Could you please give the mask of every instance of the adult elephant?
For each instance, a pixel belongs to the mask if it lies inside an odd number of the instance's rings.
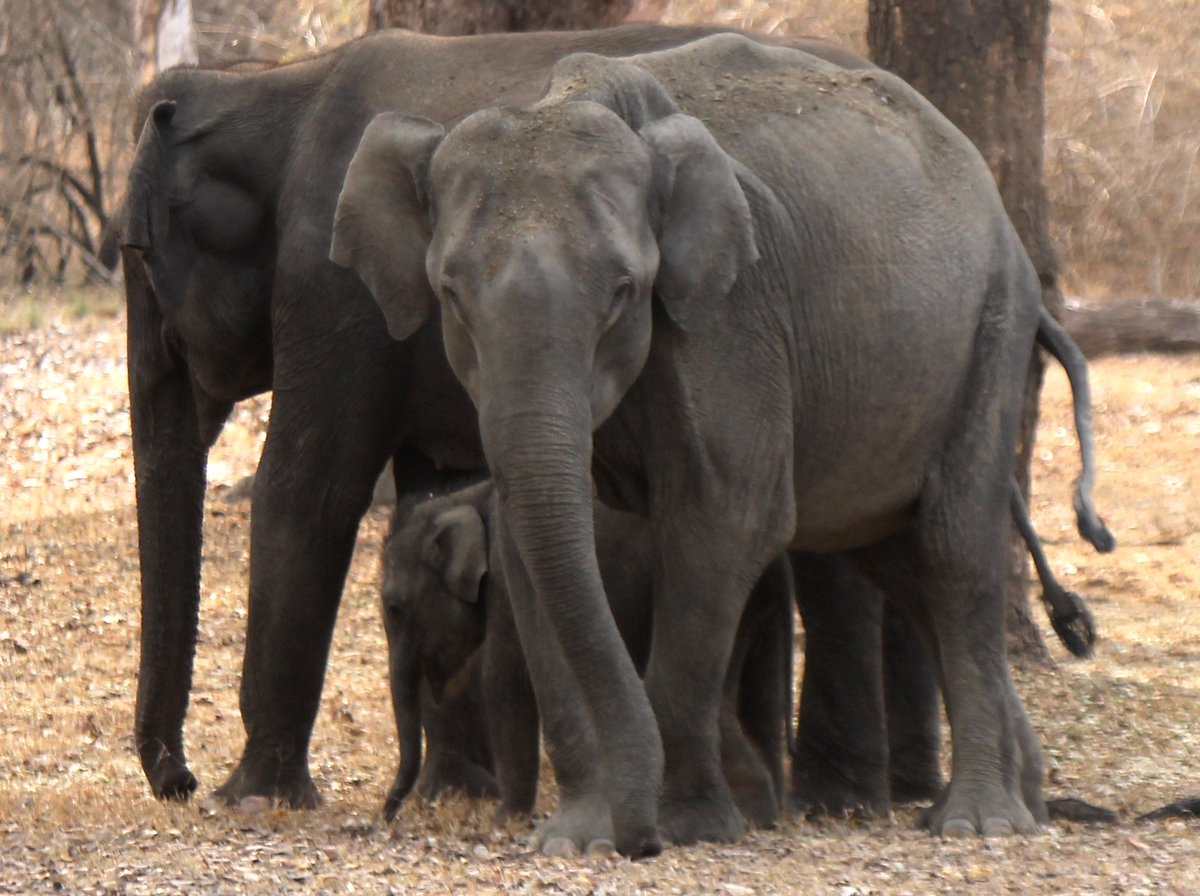
[[[475,411],[448,366],[436,322],[395,345],[363,283],[326,259],[338,191],[364,126],[380,111],[399,110],[449,123],[484,105],[535,100],[557,58],[584,49],[613,56],[678,44],[713,29],[634,25],[592,32],[438,38],[402,32],[375,34],[308,61],[260,72],[168,71],[149,84],[139,99],[137,150],[129,177],[122,236],[128,317],[128,357],[141,567],[141,637],[135,736],[140,761],[156,797],[186,798],[198,785],[186,762],[183,735],[196,641],[206,457],[235,402],[269,389],[276,393],[253,495],[249,611],[241,693],[246,740],[241,760],[217,794],[229,802],[260,794],[300,808],[319,802],[308,768],[308,753],[336,611],[358,526],[385,460],[393,457],[398,492],[416,491],[453,469],[483,469]],[[427,294],[421,240],[396,246],[390,270],[415,297]],[[808,44],[852,63],[857,57],[817,41]]]
[[[404,340],[426,324],[431,301],[392,275],[396,247],[428,242],[426,269],[438,299],[448,357],[479,411],[484,449],[499,492],[499,530],[505,573],[548,732],[575,734],[550,746],[562,792],[558,810],[538,831],[543,843],[569,839],[582,849],[610,841],[627,855],[660,849],[659,823],[675,842],[736,837],[743,827],[720,771],[717,726],[720,685],[745,597],[767,564],[787,549],[840,553],[909,608],[933,646],[948,705],[954,749],[952,781],[928,816],[932,829],[943,834],[1032,832],[1044,815],[1039,747],[1012,686],[1004,654],[1004,548],[1021,386],[1039,322],[1040,289],[984,164],[970,143],[910,87],[882,72],[844,69],[805,54],[721,36],[626,62],[581,55],[558,65],[545,98],[530,108],[481,111],[453,129],[406,116],[377,117],[364,135],[343,187],[330,257],[358,271],[383,307],[392,336]],[[590,510],[593,473],[604,499],[650,518],[657,552],[655,636],[643,689],[606,606],[597,566]]]

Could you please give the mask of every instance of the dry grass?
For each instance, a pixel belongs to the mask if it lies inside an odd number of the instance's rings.
[[[198,805],[161,805],[150,798],[129,737],[137,656],[137,573],[122,321],[110,318],[75,319],[68,313],[39,331],[0,337],[0,416],[6,435],[0,467],[0,506],[6,508],[0,558],[0,892],[159,893],[395,892],[702,893],[900,893],[957,892],[1189,893],[1200,892],[1200,827],[1183,823],[1094,829],[1062,824],[1040,837],[988,842],[944,842],[915,831],[910,810],[887,822],[790,823],[732,846],[673,849],[654,862],[552,860],[528,854],[517,827],[496,830],[487,806],[452,801],[435,807],[406,806],[393,826],[382,824],[378,812],[397,758],[384,681],[385,655],[376,606],[377,553],[385,519],[378,511],[365,519],[339,622],[312,753],[313,770],[328,802],[318,812],[207,813]],[[1035,515],[1053,561],[1069,586],[1091,595],[1103,638],[1095,661],[1062,661],[1056,670],[1018,671],[1018,684],[1045,745],[1052,795],[1074,794],[1134,814],[1200,788],[1200,495],[1195,451],[1200,433],[1200,358],[1164,358],[1111,359],[1093,366],[1101,463],[1100,506],[1122,544],[1105,558],[1086,550],[1075,535],[1067,498],[1077,459],[1061,376],[1051,373],[1038,452]],[[244,639],[248,508],[222,498],[257,458],[267,401],[242,407],[214,451],[207,514],[201,629],[187,744],[205,796],[227,775],[242,745],[236,694]]]

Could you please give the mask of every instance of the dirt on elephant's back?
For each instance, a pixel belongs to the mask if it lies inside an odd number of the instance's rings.
[[[523,846],[521,826],[496,827],[489,806],[452,800],[432,807],[406,806],[390,827],[378,814],[397,756],[385,684],[385,653],[377,606],[377,553],[387,514],[374,510],[365,521],[342,608],[311,760],[327,803],[314,813],[210,811],[202,802],[229,771],[243,744],[237,696],[245,623],[249,506],[226,500],[229,488],[253,470],[270,404],[263,399],[240,408],[212,454],[200,634],[187,735],[190,763],[202,781],[196,804],[160,805],[149,797],[130,740],[138,638],[138,573],[121,320],[91,318],[0,338],[0,412],[4,426],[0,503],[6,510],[0,564],[0,892],[381,892],[714,893],[960,893],[970,885],[978,892],[1133,893],[1200,892],[1200,822],[1134,825],[1131,816],[1200,788],[1200,356],[1113,358],[1092,365],[1100,471],[1096,503],[1120,542],[1113,555],[1098,556],[1075,535],[1069,490],[1079,465],[1065,382],[1053,369],[1048,378],[1035,465],[1034,517],[1055,569],[1068,587],[1089,596],[1102,635],[1094,661],[1072,661],[1045,630],[1057,667],[1017,670],[1017,684],[1045,748],[1050,796],[1075,796],[1120,810],[1121,825],[1097,828],[1060,823],[1038,838],[943,841],[914,830],[915,811],[900,810],[889,820],[812,823],[797,820],[731,845],[669,850],[657,860],[634,864],[610,859],[563,860],[535,857]]]

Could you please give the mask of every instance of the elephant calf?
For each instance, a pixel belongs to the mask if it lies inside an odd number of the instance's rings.
[[[427,799],[449,788],[477,797],[500,797],[502,815],[528,814],[534,806],[539,765],[538,713],[504,583],[492,545],[492,482],[486,481],[436,497],[398,504],[383,551],[383,617],[389,645],[390,680],[402,759],[384,806],[389,821],[413,787]],[[792,687],[793,587],[786,561],[768,568],[745,610],[726,682],[721,719],[723,769],[743,815],[755,826],[773,825],[782,809],[785,737]],[[596,551],[614,617],[637,669],[644,670],[649,655],[653,604],[653,559],[648,522],[640,517],[595,504]],[[426,738],[425,761],[422,767],[422,726]]]

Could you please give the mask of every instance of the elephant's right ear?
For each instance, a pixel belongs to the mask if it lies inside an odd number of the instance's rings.
[[[470,506],[456,506],[439,513],[434,522],[435,530],[433,545],[437,560],[436,564],[449,591],[459,599],[474,604],[478,599],[481,581],[488,572],[488,548],[486,531],[481,517],[475,508]]]
[[[135,156],[129,175],[121,225],[121,245],[138,250],[146,259],[150,259],[166,245],[169,213],[165,147],[162,132],[170,123],[175,114],[176,106],[175,102],[163,100],[154,105],[144,124],[136,146]]]
[[[425,254],[429,243],[428,174],[430,158],[445,134],[444,127],[430,120],[392,113],[377,114],[365,130],[347,171],[337,206],[329,257],[334,263],[354,271],[371,292],[385,316],[390,334],[399,341],[410,337],[426,320],[434,299],[425,274]]]

